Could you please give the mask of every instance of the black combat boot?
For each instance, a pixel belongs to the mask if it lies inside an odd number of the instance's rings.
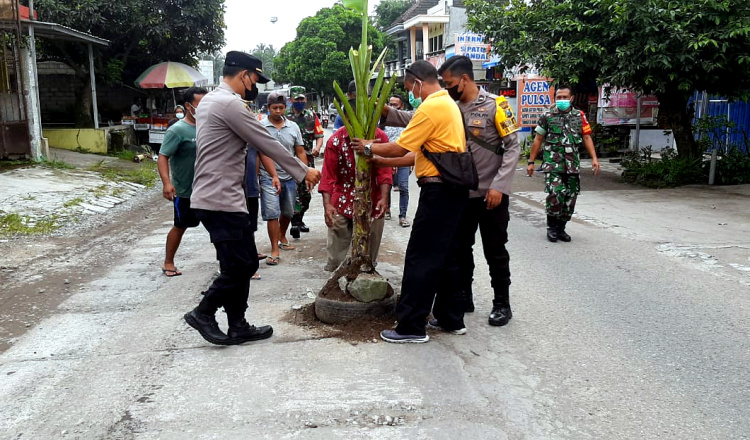
[[[559,237],[558,236],[557,222],[557,218],[551,216],[547,216],[547,239],[551,242],[557,242]]]
[[[260,340],[271,337],[273,333],[273,328],[269,325],[258,327],[251,325],[243,318],[241,321],[229,324],[228,337],[236,344],[240,344],[244,342]]]
[[[503,326],[507,324],[512,317],[512,313],[511,309],[509,305],[494,305],[492,310],[489,316],[488,321],[489,325],[494,326]]]
[[[572,237],[565,232],[565,229],[567,222],[558,218],[557,229],[557,235],[559,240],[563,242],[570,242]]]
[[[218,323],[213,315],[206,315],[194,309],[184,315],[184,319],[188,324],[199,332],[204,339],[213,344],[220,345],[233,345],[237,343],[231,339],[219,329]]]

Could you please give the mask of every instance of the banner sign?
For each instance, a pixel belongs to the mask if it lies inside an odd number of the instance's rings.
[[[456,55],[464,55],[475,61],[489,61],[490,57],[490,45],[484,43],[484,37],[478,34],[472,33],[455,33],[455,51]]]
[[[599,110],[598,121],[604,125],[635,125],[638,119],[638,112],[637,108],[638,94],[624,89],[612,89],[608,99],[602,87],[600,87],[598,104]],[[659,105],[658,98],[653,95],[643,95],[641,98],[641,106],[640,123],[644,125],[656,125],[658,116],[658,109]]]
[[[549,109],[554,103],[554,89],[551,85],[552,80],[545,78],[521,78],[518,82],[519,97],[518,100],[518,119],[522,127],[535,127],[541,115]]]

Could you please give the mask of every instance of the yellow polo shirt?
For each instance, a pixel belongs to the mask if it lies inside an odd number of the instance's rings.
[[[428,96],[415,112],[411,120],[395,143],[403,148],[416,153],[415,170],[417,178],[424,177],[441,176],[436,167],[421,153],[421,146],[424,145],[426,150],[433,153],[456,152],[462,152],[466,150],[466,142],[462,116],[458,107],[445,90],[441,90]]]

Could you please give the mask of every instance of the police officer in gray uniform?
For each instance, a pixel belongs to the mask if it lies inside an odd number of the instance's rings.
[[[499,326],[506,325],[512,316],[509,300],[510,273],[508,252],[505,246],[508,239],[507,229],[509,220],[509,197],[512,181],[520,152],[520,145],[516,120],[505,98],[491,94],[477,86],[474,80],[472,61],[466,56],[455,56],[446,61],[438,71],[451,97],[457,101],[464,118],[468,145],[471,149],[479,176],[479,189],[470,193],[470,199],[458,230],[461,246],[458,260],[466,303],[466,312],[474,312],[472,284],[474,268],[473,249],[477,227],[480,231],[484,253],[489,269],[491,281],[494,292],[493,306],[488,320],[490,325]]]
[[[489,93],[478,87],[473,78],[473,68],[471,60],[464,56],[454,56],[444,63],[438,71],[451,97],[456,100],[464,118],[468,145],[471,149],[479,176],[479,187],[477,191],[472,191],[458,231],[461,236],[461,245],[459,259],[461,283],[467,312],[474,312],[472,284],[474,267],[473,248],[477,228],[482,235],[483,248],[489,267],[494,293],[493,306],[488,321],[492,326],[504,326],[512,317],[509,299],[510,273],[508,252],[506,248],[509,217],[509,196],[514,173],[520,153],[520,145],[516,120],[506,100]],[[412,112],[398,110],[384,106],[385,126],[405,127],[413,116]],[[402,158],[376,158],[371,162],[377,166],[408,166],[415,159],[408,155]]]

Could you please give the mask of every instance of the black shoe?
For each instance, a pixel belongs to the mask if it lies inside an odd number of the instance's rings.
[[[217,322],[214,316],[206,315],[195,310],[192,310],[184,315],[184,319],[188,324],[199,332],[204,339],[213,344],[220,345],[233,345],[237,343],[233,341],[224,333],[220,330]]]
[[[559,240],[563,242],[570,242],[572,237],[565,232],[565,227],[567,222],[563,221],[559,220],[561,221],[558,221],[557,234]]]
[[[309,233],[310,231],[309,227],[305,224],[304,223],[300,223],[298,226],[300,232],[305,233]]]
[[[292,226],[290,229],[290,234],[293,238],[298,239],[300,238],[300,227],[298,226]]]
[[[227,336],[237,344],[240,344],[244,342],[266,339],[272,336],[273,332],[273,327],[266,325],[267,326],[256,327],[248,323],[244,320],[239,326],[230,326]]]
[[[507,324],[512,317],[512,312],[509,306],[504,306],[500,307],[494,306],[490,314],[488,321],[490,326],[503,326]]]
[[[558,225],[557,218],[547,215],[547,239],[551,242],[557,242],[559,237],[558,236]]]
[[[475,306],[472,301],[472,303],[465,304],[465,313],[473,313],[475,310]]]

